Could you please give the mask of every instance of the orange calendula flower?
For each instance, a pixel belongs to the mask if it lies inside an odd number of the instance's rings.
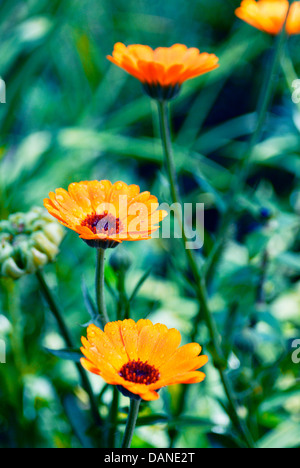
[[[240,7],[235,12],[238,17],[256,28],[273,35],[276,35],[280,33],[285,22],[289,7],[289,0],[243,0]],[[294,2],[290,8],[286,24],[286,32],[291,35],[300,33],[300,2]]]
[[[100,181],[85,181],[70,184],[67,191],[61,188],[56,189],[55,193],[51,192],[44,201],[44,205],[52,216],[58,219],[60,223],[78,233],[80,237],[90,246],[100,248],[116,247],[121,241],[133,241],[147,239],[159,228],[158,223],[167,215],[166,211],[156,209],[159,205],[156,197],[147,192],[140,193],[140,188],[136,185],[128,185],[123,182],[117,182],[113,184],[107,180]]]
[[[145,90],[152,98],[160,100],[166,100],[174,98],[178,93],[182,84],[187,80],[198,76],[204,74],[217,68],[219,59],[214,54],[202,53],[196,48],[188,48],[184,45],[180,44],[176,44],[168,48],[164,47],[160,47],[154,50],[151,47],[139,44],[126,46],[121,43],[116,43],[112,55],[106,57],[112,62],[142,82]]]
[[[137,399],[141,398],[145,400],[155,400],[159,398],[157,391],[163,387],[174,384],[185,383],[198,383],[204,380],[205,374],[197,370],[207,363],[208,357],[204,355],[200,356],[201,348],[199,344],[192,343],[179,347],[181,340],[181,334],[175,329],[168,329],[165,325],[159,324],[153,325],[152,321],[143,319],[136,322],[129,319],[124,321],[110,322],[105,326],[104,332],[94,325],[89,325],[87,332],[87,339],[82,337],[83,346],[81,350],[85,357],[81,359],[81,363],[85,369],[102,377],[107,383],[118,386],[119,390],[126,396]]]

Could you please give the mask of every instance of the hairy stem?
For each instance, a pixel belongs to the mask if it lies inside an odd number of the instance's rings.
[[[122,448],[130,448],[132,439],[134,432],[138,415],[141,399],[135,400],[137,399],[130,399],[130,407],[127,422],[125,431],[122,443]]]
[[[120,393],[116,386],[114,386],[113,389],[113,396],[110,409],[110,424],[108,438],[108,448],[115,448],[116,441],[117,423],[118,412],[119,400]]]
[[[105,250],[100,247],[97,251],[96,273],[95,282],[96,296],[96,300],[99,318],[101,324],[103,328],[109,321],[106,308],[105,297],[105,279],[104,275],[105,257]]]

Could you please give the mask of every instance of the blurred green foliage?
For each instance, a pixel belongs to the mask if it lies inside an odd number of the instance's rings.
[[[162,154],[154,103],[141,93],[141,84],[106,60],[116,42],[169,46],[177,42],[218,54],[221,66],[217,71],[186,83],[179,97],[172,104],[174,148],[185,200],[205,203],[205,244],[198,256],[200,263],[210,253],[237,162],[254,127],[256,105],[272,43],[271,38],[243,23],[233,15],[239,0],[152,1],[138,0],[51,0],[2,0],[0,4],[0,74],[7,84],[7,104],[0,104],[0,219],[41,204],[50,191],[75,181],[105,178],[139,184],[142,190],[150,190],[162,201],[169,201],[169,190],[162,167]],[[246,190],[239,198],[239,215],[210,288],[210,299],[230,365],[229,374],[239,400],[242,412],[259,447],[300,447],[300,400],[299,365],[292,362],[292,341],[300,337],[300,163],[300,111],[291,99],[292,82],[300,72],[299,37],[290,37],[286,47],[272,107],[269,113],[262,140],[256,147]],[[73,363],[50,354],[45,348],[60,349],[64,344],[41,296],[35,276],[28,276],[16,282],[1,280],[0,338],[6,342],[6,364],[0,364],[0,447],[94,447],[99,434],[88,430],[90,424],[86,395],[79,384]],[[179,430],[177,447],[236,447],[240,441],[230,425],[221,384],[211,359],[205,370],[207,378],[203,384],[190,386],[185,403],[185,413],[175,416],[179,390],[177,386],[162,390],[160,401],[143,404],[133,447],[168,447],[168,434],[173,426]],[[132,265],[126,275],[126,289],[128,297],[151,265],[151,271],[133,301],[131,311],[134,319],[146,317],[180,329],[185,342],[192,331],[197,302],[189,285],[189,277],[177,240],[157,240],[118,246],[132,255]],[[68,325],[79,347],[84,324],[90,319],[82,291],[87,289],[93,297],[95,253],[69,231],[62,244],[58,262],[45,268],[47,280],[59,298]],[[116,317],[119,278],[107,262],[106,270],[108,307],[112,317]],[[100,415],[106,417],[112,391],[98,377],[90,376],[95,392],[99,394]],[[207,329],[202,323],[197,338],[209,355]],[[120,422],[125,422],[128,401],[121,399]]]

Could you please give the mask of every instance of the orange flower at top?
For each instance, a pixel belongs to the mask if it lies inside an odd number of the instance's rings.
[[[151,97],[161,100],[171,99],[177,95],[183,82],[187,80],[198,76],[204,74],[217,68],[219,59],[214,54],[202,53],[196,48],[188,48],[184,45],[180,44],[176,44],[168,48],[164,47],[160,47],[154,50],[148,46],[138,44],[126,46],[121,43],[116,43],[113,52],[112,56],[106,56],[110,61],[117,65],[142,82],[145,90]]]
[[[114,247],[123,241],[131,241],[149,239],[154,231],[159,228],[158,223],[167,215],[167,211],[157,210],[159,205],[156,197],[147,192],[140,193],[140,188],[136,185],[128,185],[123,182],[117,182],[113,184],[107,180],[100,181],[86,181],[70,184],[67,191],[61,188],[49,194],[49,198],[44,199],[44,205],[50,213],[63,225],[77,232],[82,239],[90,246],[103,248]]]
[[[124,321],[110,322],[105,326],[104,332],[94,325],[89,325],[87,332],[87,339],[82,337],[83,346],[81,350],[85,357],[81,359],[81,364],[89,371],[100,376],[109,384],[116,385],[123,394],[132,398],[141,398],[145,400],[155,400],[159,398],[157,391],[163,387],[174,384],[183,383],[198,383],[204,380],[206,374],[196,371],[208,362],[208,356],[200,355],[201,349],[200,344],[192,343],[179,347],[182,335],[175,329],[168,329],[165,325],[159,324],[153,325],[151,321],[142,319],[137,322],[129,319]]]
[[[276,35],[280,33],[285,22],[289,6],[289,0],[243,0],[240,7],[235,12],[238,17],[256,28],[273,35]],[[286,32],[291,35],[300,33],[300,2],[294,2],[290,8],[286,24]]]

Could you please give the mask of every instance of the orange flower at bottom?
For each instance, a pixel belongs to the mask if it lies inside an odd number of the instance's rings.
[[[81,350],[85,357],[81,359],[81,364],[89,371],[102,377],[107,383],[118,386],[122,393],[133,398],[139,397],[145,400],[155,400],[159,398],[157,391],[163,387],[174,384],[185,383],[198,383],[204,380],[206,374],[196,371],[208,362],[208,356],[200,355],[201,349],[200,344],[192,343],[179,347],[182,337],[177,329],[168,329],[165,325],[159,324],[153,325],[151,321],[142,319],[135,323],[131,318],[123,321],[111,322],[105,326],[104,332],[94,325],[89,325],[87,332],[87,339],[82,337],[83,346]]]
[[[238,17],[254,27],[258,29],[273,35],[276,35],[280,33],[283,27],[289,7],[289,0],[243,0],[240,7],[235,12]],[[287,20],[286,27],[286,32],[291,35],[300,33],[300,2],[294,2],[291,6]]]
[[[155,99],[162,100],[166,100],[174,98],[178,93],[183,82],[211,71],[218,68],[218,58],[215,54],[202,53],[196,48],[189,48],[182,44],[175,44],[170,47],[160,47],[154,50],[149,46],[138,44],[130,45],[127,47],[121,43],[116,43],[112,55],[106,57],[112,62],[136,78],[142,83],[147,94]]]

